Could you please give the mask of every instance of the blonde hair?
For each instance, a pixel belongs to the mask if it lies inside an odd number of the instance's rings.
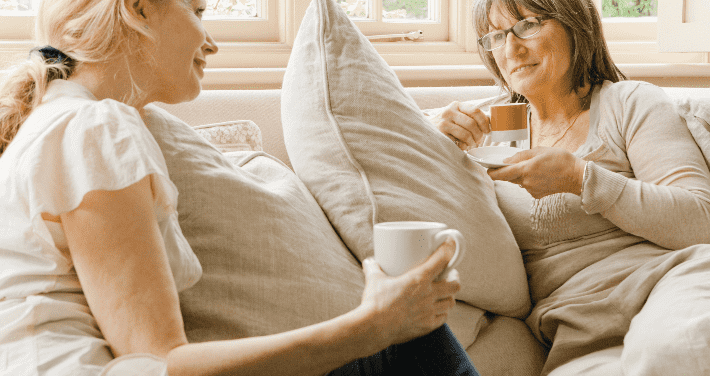
[[[40,104],[50,82],[55,79],[66,79],[84,63],[97,63],[119,58],[128,59],[129,54],[142,54],[144,50],[139,41],[153,40],[152,36],[130,8],[131,1],[121,0],[54,0],[42,2],[36,18],[35,33],[36,44],[49,45],[61,51],[70,58],[70,62],[53,59],[45,59],[38,53],[31,53],[28,59],[15,66],[0,88],[0,157],[33,109]],[[138,101],[141,95],[141,91],[136,82],[132,81],[131,95],[124,101],[130,105]]]

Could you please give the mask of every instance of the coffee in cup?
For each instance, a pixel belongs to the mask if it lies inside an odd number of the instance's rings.
[[[509,104],[490,105],[491,141],[496,142],[504,142],[522,140],[528,139],[528,132],[527,103],[507,103]]]
[[[465,247],[463,235],[455,229],[449,229],[445,224],[436,222],[410,221],[388,222],[374,224],[374,252],[375,260],[386,274],[393,276],[398,276],[417,266],[426,260],[448,237],[452,237],[456,244],[456,250],[446,269],[442,272],[439,278],[445,278],[448,274],[461,260],[465,252]]]

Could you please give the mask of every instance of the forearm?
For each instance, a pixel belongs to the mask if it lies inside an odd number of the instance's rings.
[[[691,245],[710,242],[710,201],[704,199],[710,192],[695,192],[679,187],[657,185],[627,178],[620,174],[609,171],[591,162],[587,170],[587,175],[582,196],[583,208],[590,214],[599,213],[623,230],[670,249],[681,249]]]
[[[288,332],[267,336],[224,341],[183,345],[171,351],[168,356],[169,372],[170,376],[189,375],[227,375],[231,374],[248,375],[321,375],[357,359],[371,355],[385,348],[388,344],[379,334],[372,320],[371,311],[360,308],[328,321]]]

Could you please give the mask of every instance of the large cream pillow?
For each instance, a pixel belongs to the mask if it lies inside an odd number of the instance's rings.
[[[291,170],[280,161],[261,151],[229,152],[229,159],[189,126],[160,108],[151,105],[146,107],[146,124],[160,146],[166,161],[170,177],[179,192],[177,207],[181,229],[203,266],[203,276],[195,286],[181,293],[180,298],[187,336],[190,341],[230,339],[279,333],[324,321],[348,312],[359,305],[364,284],[364,277],[360,264],[344,245],[312,196]]]
[[[417,220],[442,222],[462,232],[467,240],[468,253],[459,267],[463,287],[457,298],[488,311],[521,317],[529,311],[530,301],[522,258],[512,233],[497,205],[493,184],[483,168],[472,161],[447,138],[433,129],[410,96],[406,93],[391,69],[333,0],[314,0],[308,9],[297,36],[282,86],[282,118],[286,147],[295,172],[310,190],[349,249],[361,260],[373,254],[372,230],[375,222]]]

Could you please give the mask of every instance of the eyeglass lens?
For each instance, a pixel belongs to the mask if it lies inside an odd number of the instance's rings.
[[[511,32],[519,38],[524,39],[534,36],[541,29],[541,24],[538,18],[527,18],[516,23],[513,27],[509,29],[492,32],[481,38],[481,44],[487,51],[491,51],[504,45],[506,41],[508,32]]]

